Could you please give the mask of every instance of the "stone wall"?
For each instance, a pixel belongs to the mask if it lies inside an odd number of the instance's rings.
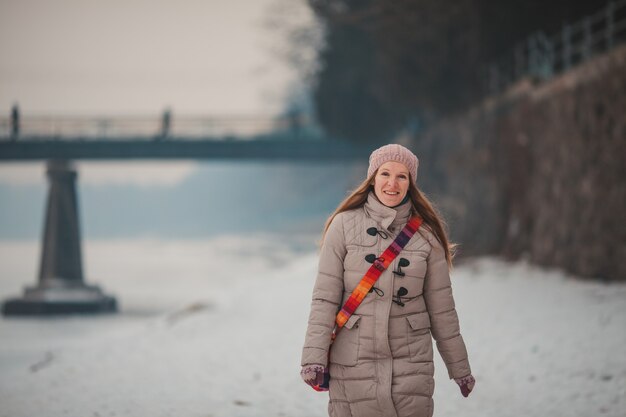
[[[595,58],[547,82],[534,84],[530,79],[522,80],[502,95],[488,100],[466,113],[442,121],[412,141],[410,145],[420,157],[419,185],[433,198],[449,222],[453,239],[460,243],[460,255],[495,253],[514,259],[524,257],[537,264],[559,267],[578,275],[608,280],[626,280],[626,44],[609,53]]]

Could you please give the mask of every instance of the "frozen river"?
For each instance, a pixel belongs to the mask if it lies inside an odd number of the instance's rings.
[[[104,291],[117,297],[121,307],[120,314],[94,317],[0,319],[0,417],[61,416],[197,417],[254,416],[325,417],[327,394],[316,393],[299,380],[299,360],[317,262],[313,236],[288,239],[266,235],[242,238],[234,236],[202,240],[166,240],[136,239],[88,241],[83,245],[86,281],[100,285]],[[624,417],[626,413],[626,285],[586,282],[519,262],[513,264],[485,257],[460,264],[453,272],[453,288],[461,323],[477,385],[470,397],[463,399],[436,352],[435,416],[518,417],[584,417],[595,416]],[[38,242],[0,242],[0,298],[21,294],[22,286],[34,283],[39,254]]]

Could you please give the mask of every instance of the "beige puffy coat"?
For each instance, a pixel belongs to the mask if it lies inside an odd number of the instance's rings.
[[[382,291],[369,293],[339,333],[331,348],[329,365],[331,374],[329,412],[330,417],[431,417],[433,413],[434,369],[431,333],[446,366],[450,378],[461,378],[471,373],[465,345],[461,335],[453,298],[448,268],[442,247],[431,232],[423,225],[389,267],[382,274],[374,286]],[[410,202],[394,209],[384,206],[371,192],[364,207],[341,213],[335,217],[328,230],[320,253],[318,275],[314,286],[311,309],[301,363],[327,365],[327,355],[336,314],[371,265],[364,257],[369,254],[380,255],[404,227],[410,216]],[[408,290],[401,306],[391,301],[401,286]],[[379,234],[372,236],[365,231],[373,226],[389,235],[385,240]],[[404,278],[394,274],[402,257],[411,263],[401,268]]]

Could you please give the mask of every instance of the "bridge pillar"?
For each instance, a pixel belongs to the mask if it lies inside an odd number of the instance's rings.
[[[42,254],[38,282],[36,286],[26,288],[22,297],[5,301],[2,310],[3,315],[43,315],[81,313],[112,312],[117,310],[115,298],[103,294],[99,287],[85,284],[83,279],[77,197],[75,185],[77,174],[67,160],[50,160],[47,164],[47,173],[49,181],[49,187]]]

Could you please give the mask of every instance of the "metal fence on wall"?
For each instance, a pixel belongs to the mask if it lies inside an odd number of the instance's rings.
[[[561,31],[549,36],[541,31],[534,33],[524,41],[516,45],[512,52],[503,57],[489,66],[487,77],[487,90],[489,94],[496,94],[523,77],[531,77],[538,80],[547,80],[555,75],[565,71],[596,54],[611,50],[615,46],[626,41],[626,0],[611,1],[601,10],[575,23],[563,25]]]

